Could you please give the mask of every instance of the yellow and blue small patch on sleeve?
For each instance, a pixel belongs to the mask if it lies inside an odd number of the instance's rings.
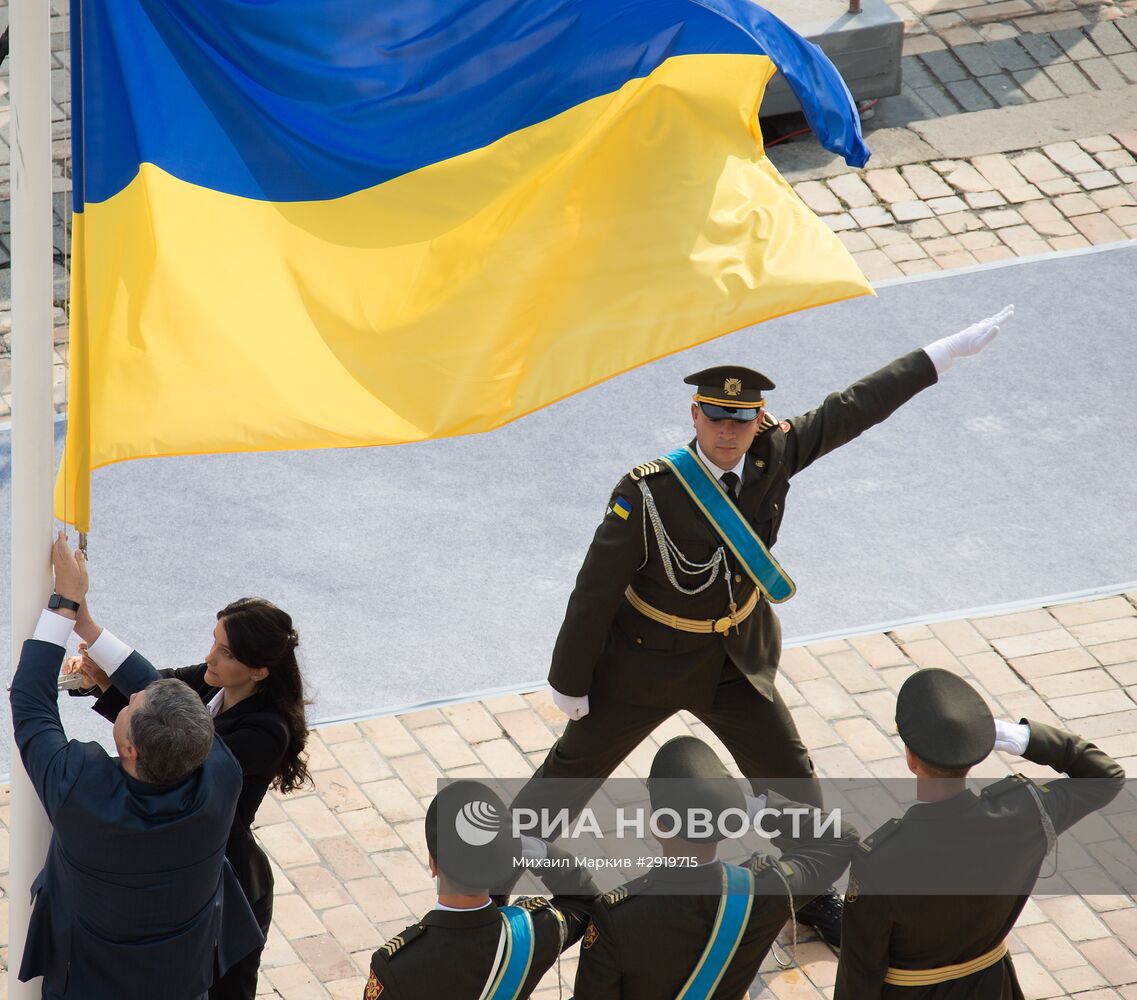
[[[611,505],[610,512],[627,521],[631,512],[631,505],[629,501],[622,496],[618,496]]]

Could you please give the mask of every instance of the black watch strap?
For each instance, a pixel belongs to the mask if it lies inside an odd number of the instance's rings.
[[[60,608],[64,608],[77,613],[80,609],[80,603],[64,597],[54,592],[49,599],[47,607],[52,610]]]

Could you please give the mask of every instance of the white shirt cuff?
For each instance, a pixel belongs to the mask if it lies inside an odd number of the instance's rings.
[[[92,660],[109,676],[129,657],[134,650],[104,628],[96,640],[89,647],[87,651]]]
[[[74,630],[74,620],[58,614],[48,609],[43,609],[41,613],[32,638],[60,646],[65,648]]]
[[[933,363],[938,378],[943,375],[953,367],[954,358],[945,338],[924,348],[925,352]]]

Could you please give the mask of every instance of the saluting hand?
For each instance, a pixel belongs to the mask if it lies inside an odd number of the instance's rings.
[[[957,333],[939,340],[925,348],[936,369],[938,375],[942,375],[951,368],[956,359],[975,355],[988,345],[1000,332],[1001,325],[1014,316],[1014,305],[1009,305],[997,314],[982,320]]]

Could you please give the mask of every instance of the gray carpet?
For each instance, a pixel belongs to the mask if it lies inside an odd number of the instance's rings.
[[[114,466],[95,473],[91,603],[99,620],[163,666],[197,662],[208,650],[214,612],[239,594],[264,594],[294,613],[317,720],[390,710],[431,700],[541,683],[576,571],[614,483],[626,471],[690,437],[686,372],[730,360],[761,368],[780,385],[770,396],[772,412],[790,417],[894,357],[1014,303],[1018,314],[986,353],[964,362],[884,424],[795,479],[776,554],[799,588],[782,613],[788,639],[1128,582],[1137,579],[1133,513],[1137,506],[1137,428],[1133,407],[1137,368],[1132,312],[1137,296],[1137,245],[891,285],[878,295],[777,320],[651,364],[491,434],[396,448],[150,460]],[[0,434],[0,559],[9,560],[8,439]],[[107,727],[81,704],[65,704],[67,725],[75,735],[92,739]],[[8,655],[6,615],[0,657]]]

